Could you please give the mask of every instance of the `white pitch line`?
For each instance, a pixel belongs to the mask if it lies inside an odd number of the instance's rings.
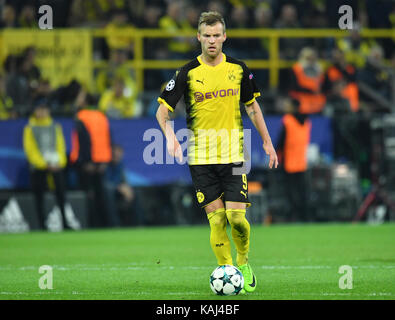
[[[206,270],[211,268],[214,266],[172,266],[155,264],[135,265],[81,265],[83,264],[73,265],[52,265],[53,270],[64,271],[78,270],[85,271],[103,271],[138,270],[147,270],[147,268],[157,269],[180,270],[180,269],[187,270]],[[263,265],[253,267],[259,269],[272,270],[307,269],[311,270],[318,269],[337,269],[339,266],[317,265],[302,265],[298,266],[286,265]],[[9,271],[9,270],[18,271],[36,270],[41,266],[23,266],[17,267],[10,265],[6,265],[4,266],[0,266],[0,270]],[[351,265],[352,268],[357,269],[395,269],[395,265]]]
[[[275,265],[273,266],[262,266],[259,268],[266,269],[334,269],[339,267],[337,266],[323,266],[317,265],[297,266],[279,266]],[[395,268],[395,265],[383,266],[368,265],[364,266],[364,265],[359,266],[355,266],[351,265],[352,268],[359,269],[391,269]]]

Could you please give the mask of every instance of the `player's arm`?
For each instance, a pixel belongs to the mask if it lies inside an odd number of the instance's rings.
[[[269,156],[269,168],[273,167],[277,168],[278,164],[278,160],[277,155],[272,143],[261,109],[257,101],[255,100],[250,104],[244,106],[248,115],[261,137],[263,142],[263,147],[265,151]]]
[[[181,163],[183,157],[182,154],[182,150],[174,132],[171,120],[170,121],[169,111],[173,112],[179,100],[184,93],[186,87],[187,81],[187,71],[183,68],[179,69],[181,70],[177,70],[173,78],[169,81],[158,99],[159,107],[157,111],[156,116],[158,122],[166,138],[167,142],[167,148],[170,155],[179,159]]]
[[[171,124],[171,120],[169,114],[169,109],[165,104],[161,103],[158,108],[156,115],[157,120],[166,138],[167,142],[167,147],[168,151],[171,156],[176,157],[182,162],[182,150],[180,145],[176,137],[175,133]]]

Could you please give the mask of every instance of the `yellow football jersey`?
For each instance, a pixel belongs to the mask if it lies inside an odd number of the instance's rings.
[[[252,74],[244,63],[223,54],[223,59],[217,66],[206,65],[199,56],[178,70],[173,78],[169,82],[158,99],[159,103],[166,105],[169,110],[173,111],[180,98],[184,96],[187,118],[187,126],[189,130],[188,145],[188,165],[215,164],[224,164],[244,161],[243,144],[243,127],[240,109],[240,102],[248,105],[253,102],[260,94]]]

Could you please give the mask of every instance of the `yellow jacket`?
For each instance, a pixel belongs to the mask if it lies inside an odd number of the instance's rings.
[[[175,35],[180,31],[184,31],[192,29],[192,28],[185,20],[179,24],[169,16],[165,16],[159,19],[159,28],[170,31],[175,33]],[[186,53],[194,49],[193,46],[188,38],[181,37],[179,38],[174,37],[171,39],[169,39],[168,46],[170,51],[177,53]]]
[[[42,119],[38,119],[33,116],[28,119],[30,120],[24,128],[23,137],[23,147],[29,163],[33,168],[43,170],[47,169],[49,163],[53,161],[57,165],[62,168],[66,167],[67,162],[65,142],[61,126],[53,121],[51,117],[49,117]],[[41,137],[47,142],[53,140],[53,151],[50,147],[46,147],[47,151],[44,152],[45,147],[37,140]]]
[[[105,28],[106,38],[107,43],[111,49],[128,49],[134,41],[134,34],[136,29],[133,26],[129,25],[122,26],[118,26],[113,23],[109,23]]]
[[[111,89],[104,92],[100,99],[99,104],[99,109],[111,118],[133,118],[136,114],[136,106],[135,108],[136,102],[134,96],[126,97],[127,96],[116,97],[113,90]]]

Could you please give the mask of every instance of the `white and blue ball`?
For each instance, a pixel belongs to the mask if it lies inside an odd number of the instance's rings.
[[[231,265],[224,265],[216,268],[212,273],[210,277],[210,286],[213,292],[218,295],[228,296],[229,295],[236,295],[240,293],[244,286],[244,279],[242,274],[239,269]]]

